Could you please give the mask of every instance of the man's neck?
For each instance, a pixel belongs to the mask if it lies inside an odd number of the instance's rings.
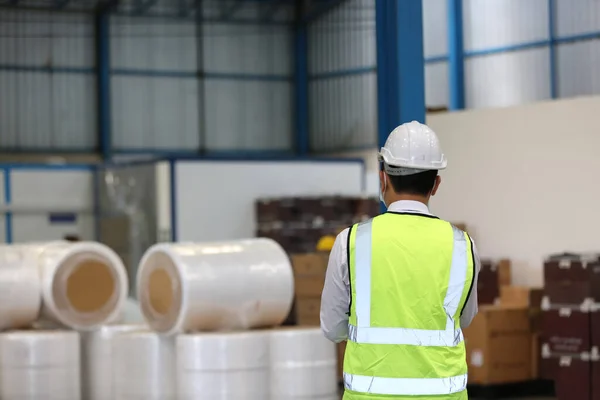
[[[395,194],[389,197],[389,204],[391,204],[398,201],[414,201],[422,203],[427,206],[428,206],[429,198],[424,196],[407,194]]]

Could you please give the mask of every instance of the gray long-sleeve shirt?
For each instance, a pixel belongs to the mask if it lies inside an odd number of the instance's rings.
[[[321,328],[325,336],[330,340],[337,343],[346,340],[348,336],[348,313],[350,302],[350,287],[348,271],[347,248],[347,242],[349,229],[347,228],[337,236],[329,258],[324,287],[322,292],[320,316]],[[460,322],[462,328],[468,327],[478,311],[477,302],[477,279],[480,268],[480,261],[475,244],[473,242],[473,249],[475,261],[475,270],[476,274],[470,296],[465,306]],[[394,212],[409,212],[432,215],[425,204],[414,201],[396,201],[389,206],[388,210]]]

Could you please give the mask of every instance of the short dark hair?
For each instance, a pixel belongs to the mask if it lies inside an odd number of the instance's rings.
[[[438,170],[430,170],[410,175],[388,175],[389,180],[395,192],[399,194],[407,194],[427,196],[434,186],[436,178],[438,174]]]

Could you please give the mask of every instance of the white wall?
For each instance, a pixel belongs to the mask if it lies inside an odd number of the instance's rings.
[[[448,159],[448,168],[441,173],[443,183],[431,204],[432,211],[446,220],[466,223],[476,242],[482,257],[510,257],[514,262],[514,281],[518,284],[538,285],[542,283],[542,258],[552,253],[567,251],[600,251],[600,243],[597,238],[597,228],[600,224],[600,207],[597,200],[598,191],[595,187],[600,164],[598,153],[600,146],[600,97],[589,97],[531,104],[517,107],[429,115],[427,122],[438,134]],[[369,194],[377,195],[377,162],[369,162],[367,174]],[[376,158],[376,149],[358,153],[370,161]]]
[[[228,240],[254,237],[256,231],[254,202],[260,198],[274,198],[291,196],[330,195],[360,195],[363,190],[364,167],[361,161],[321,161],[307,162],[291,161],[248,161],[241,162],[180,161],[175,164],[175,220],[176,241],[203,241]]]
[[[12,166],[5,169],[10,181],[10,203],[5,205],[12,214],[12,242],[55,240],[62,239],[65,235],[72,234],[77,235],[84,239],[90,240],[94,239],[95,234],[93,175],[91,168],[85,167],[74,167]],[[71,222],[50,222],[50,216],[52,212],[75,213],[75,220]],[[1,237],[5,241],[4,231]]]

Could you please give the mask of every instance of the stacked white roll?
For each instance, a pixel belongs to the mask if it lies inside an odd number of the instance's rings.
[[[337,361],[335,344],[325,338],[319,328],[299,328],[283,328],[271,331],[270,336],[270,395],[273,400],[283,399],[290,400],[310,399],[327,400],[339,399],[337,392]]]
[[[221,400],[266,400],[269,396],[269,374],[268,361],[269,343],[267,331],[249,331],[247,332],[215,333],[203,333],[179,335],[176,342],[177,356],[177,389],[180,400],[196,400],[200,399]]]
[[[205,243],[158,244],[151,247],[142,258],[138,271],[137,286],[142,312],[151,329],[168,334],[202,331],[238,330],[279,325],[286,319],[292,304],[294,280],[290,262],[282,247],[270,239],[251,239],[227,242]]]
[[[41,317],[47,321],[79,330],[91,330],[117,319],[121,312],[128,293],[128,286],[126,270],[122,262],[115,252],[105,245],[95,242],[77,242],[55,241],[54,242],[21,244],[11,246],[21,254],[23,264],[35,269],[40,276],[42,304]]]
[[[114,369],[113,339],[117,335],[127,332],[138,331],[143,328],[143,325],[113,325],[111,326],[104,326],[95,331],[89,332],[84,332],[81,334],[82,344],[81,348],[82,354],[82,386],[83,398],[86,400],[111,400],[115,398]]]
[[[175,356],[175,338],[171,336],[166,336],[147,330],[138,330],[129,332],[124,332],[113,337],[113,358],[114,364],[113,373],[115,396],[110,400],[172,400],[176,399],[175,375],[176,371]]]
[[[0,334],[0,400],[77,400],[81,399],[80,380],[80,338],[77,332],[67,331],[16,331]]]
[[[36,268],[32,268],[24,262],[24,258],[22,252],[10,245],[4,245],[0,247],[0,331],[7,329],[17,329],[31,326],[38,318],[41,306],[41,283],[39,273]]]

